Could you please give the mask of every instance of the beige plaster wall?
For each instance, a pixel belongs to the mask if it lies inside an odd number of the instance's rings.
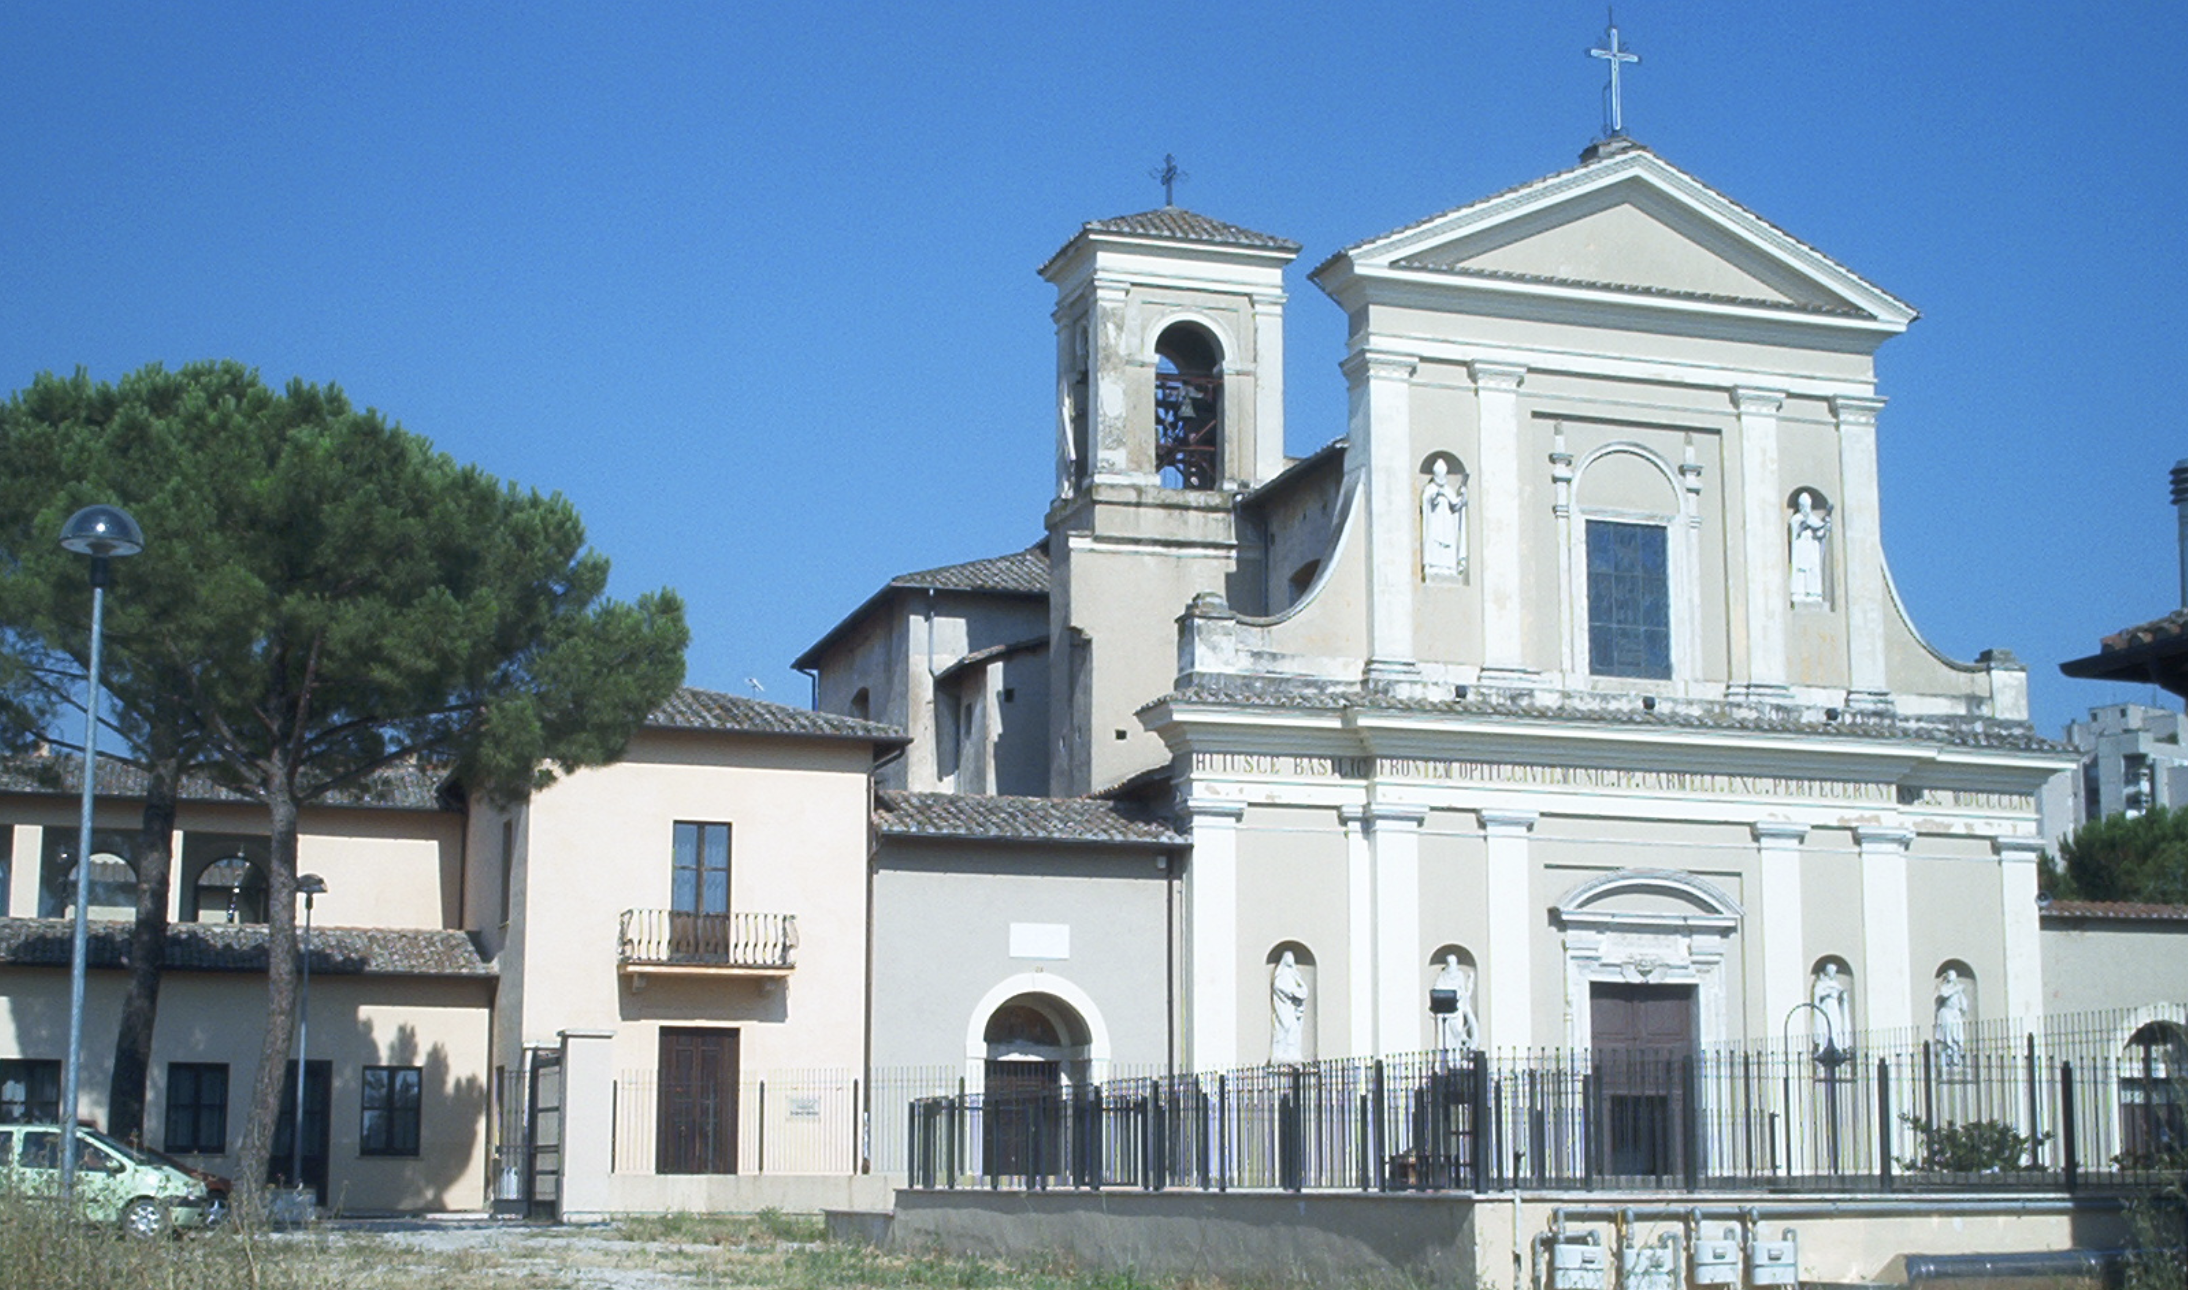
[[[2046,915],[2041,924],[2040,945],[2043,965],[2044,1011],[2051,1015],[2126,1008],[2176,999],[2188,988],[2188,922],[2068,918]]]
[[[737,1026],[744,1068],[856,1067],[861,1061],[865,965],[868,745],[856,742],[651,730],[634,739],[624,762],[576,773],[532,798],[521,872],[521,905],[502,970],[524,977],[522,1002],[502,1015],[500,1053],[510,1064],[516,1044],[552,1046],[563,1028],[615,1030],[613,1061],[617,1071],[655,1069],[663,1023]],[[733,976],[647,977],[643,986],[616,969],[622,911],[670,907],[673,824],[683,821],[731,824],[730,911],[795,914],[799,939],[795,968],[785,981]]]
[[[1239,823],[1237,908],[1238,1054],[1242,1063],[1260,1063],[1269,1059],[1271,952],[1288,941],[1302,945],[1314,956],[1303,1055],[1338,1055],[1348,1052],[1351,1021],[1348,1003],[1346,847],[1335,813],[1321,809],[1253,805]]]
[[[319,975],[312,980],[307,1057],[331,1062],[329,1203],[346,1212],[472,1210],[486,1201],[491,1066],[488,1042],[493,980]],[[148,1134],[154,1146],[164,1141],[165,1084],[169,1062],[225,1062],[229,1068],[228,1141],[231,1154],[194,1158],[212,1172],[233,1174],[264,1035],[265,978],[254,974],[169,971],[163,985],[148,1094]],[[0,1057],[60,1058],[66,1046],[69,974],[64,969],[0,969]],[[359,1153],[361,1072],[366,1065],[421,1066],[421,1151],[417,1157],[373,1157]],[[85,1062],[80,1080],[79,1113],[102,1126],[107,1120],[113,1041],[128,980],[120,971],[98,971],[86,983]]]
[[[298,871],[318,873],[327,880],[328,892],[315,900],[316,917],[323,925],[445,928],[460,925],[464,878],[465,821],[456,811],[320,806],[307,807],[300,815]],[[9,917],[36,917],[38,873],[47,831],[55,831],[72,846],[78,827],[78,801],[56,794],[0,794],[0,825],[9,832],[9,880],[0,887],[0,906]],[[178,864],[170,895],[169,914],[179,918],[182,845],[189,834],[200,833],[266,837],[268,830],[265,808],[248,803],[186,802],[178,807],[174,845]],[[141,801],[102,799],[95,804],[94,829],[135,833],[142,823]]]

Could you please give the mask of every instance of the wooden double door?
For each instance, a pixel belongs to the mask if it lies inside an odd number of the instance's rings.
[[[736,1029],[663,1027],[659,1033],[658,1100],[656,1172],[663,1174],[736,1174],[739,1077],[739,1043]]]
[[[1598,982],[1591,987],[1591,1074],[1596,1086],[1592,1119],[1597,1169],[1612,1175],[1674,1177],[1699,1165],[1688,1157],[1696,1148],[1692,1130],[1695,1114],[1696,999],[1693,987]]]

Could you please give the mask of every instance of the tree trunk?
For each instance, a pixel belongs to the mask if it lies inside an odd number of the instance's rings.
[[[276,1127],[281,1111],[284,1079],[291,1056],[296,1014],[298,976],[296,906],[298,807],[285,765],[267,776],[267,801],[271,831],[268,873],[268,993],[266,1026],[260,1061],[253,1085],[245,1131],[238,1152],[236,1185],[254,1196],[265,1186]]]
[[[125,1141],[141,1141],[145,1129],[146,1091],[165,956],[172,863],[172,842],[181,769],[178,761],[160,758],[149,768],[140,830],[133,858],[138,887],[130,954],[130,986],[121,1011],[109,1097],[108,1133]]]

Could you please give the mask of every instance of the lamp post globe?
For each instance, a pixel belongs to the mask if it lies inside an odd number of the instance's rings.
[[[97,558],[124,557],[139,553],[144,548],[144,537],[138,524],[126,511],[111,505],[98,504],[79,509],[64,524],[59,541],[64,550]]]
[[[144,547],[144,535],[135,520],[120,507],[101,504],[81,508],[65,522],[58,543],[66,550],[91,557],[90,584],[93,591],[78,839],[76,852],[69,1027],[60,1110],[62,1135],[61,1190],[64,1197],[73,1195],[78,1151],[77,1130],[87,953],[92,825],[96,780],[96,748],[101,690],[101,661],[103,626],[103,594],[110,581],[110,560],[138,554]]]

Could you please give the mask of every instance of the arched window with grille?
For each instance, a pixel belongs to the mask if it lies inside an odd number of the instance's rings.
[[[1164,488],[1208,490],[1219,487],[1222,469],[1221,444],[1223,379],[1221,346],[1207,329],[1193,322],[1176,322],[1163,331],[1156,342],[1155,423],[1157,475]]]

